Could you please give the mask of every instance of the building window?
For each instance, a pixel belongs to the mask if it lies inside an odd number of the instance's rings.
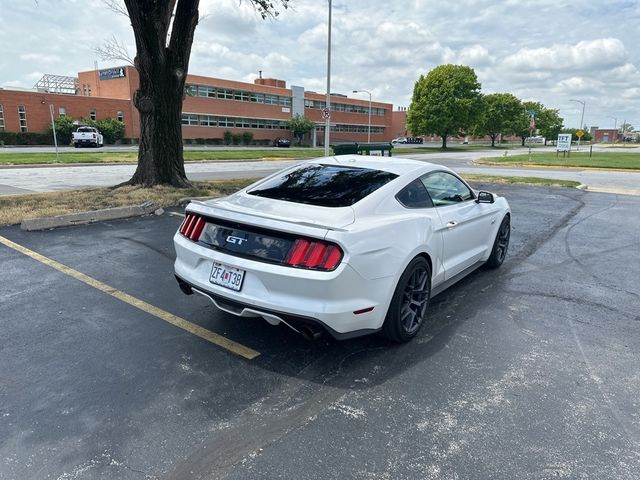
[[[222,127],[223,128],[242,128],[288,130],[288,121],[266,119],[262,119],[239,117],[219,117],[211,115],[190,113],[182,113],[182,125],[187,126]]]
[[[118,111],[116,117],[117,121],[122,122],[124,121],[124,113],[122,111]]]
[[[18,108],[19,119],[20,131],[23,132],[27,132],[27,121],[26,110],[24,105],[19,105]]]
[[[199,125],[202,126],[213,127],[217,126],[217,121],[215,116],[209,115],[200,115],[199,118]]]
[[[90,110],[90,118],[91,120],[96,121],[97,117],[96,111],[97,110],[94,109]]]
[[[182,117],[182,125],[198,125],[199,121],[198,115],[196,114],[184,114],[183,112]]]
[[[0,131],[4,131],[5,127],[4,114],[3,107],[0,103]]]
[[[59,116],[61,117],[65,117],[66,115],[66,111],[65,107],[59,107]]]
[[[216,96],[216,90],[214,87],[206,86],[198,86],[197,89],[197,95],[202,97],[206,97],[215,98]]]

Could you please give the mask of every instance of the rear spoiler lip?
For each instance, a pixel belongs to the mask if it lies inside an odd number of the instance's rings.
[[[346,232],[345,228],[324,225],[317,223],[308,222],[280,217],[257,213],[248,213],[240,212],[230,209],[218,206],[211,206],[202,201],[196,200],[192,200],[186,207],[187,212],[195,211],[196,213],[200,213],[211,216],[216,217],[215,211],[222,211],[232,213],[234,219],[253,226],[260,227],[264,227],[264,225],[250,221],[255,217],[278,222],[285,224],[290,224],[329,231]],[[202,208],[191,209],[191,205]],[[240,221],[238,217],[243,218]]]

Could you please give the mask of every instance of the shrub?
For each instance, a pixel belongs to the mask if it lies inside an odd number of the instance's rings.
[[[73,118],[64,116],[65,117],[59,117],[55,119],[55,123],[56,137],[58,145],[69,145],[72,140],[72,134],[75,130],[76,126],[73,125]],[[51,125],[48,125],[47,134],[53,143],[53,129]]]
[[[104,144],[112,144],[124,138],[125,130],[125,124],[122,122],[112,118],[108,118],[96,122],[96,127],[104,137]]]
[[[4,145],[15,145],[16,143],[16,133],[14,132],[0,131],[0,142],[3,142]]]
[[[46,133],[28,132],[17,132],[16,135],[16,145],[53,145],[53,137]]]
[[[233,133],[230,131],[228,130],[223,133],[223,140],[225,145],[229,145],[232,143],[233,139]]]
[[[233,133],[232,137],[233,143],[234,145],[238,145],[242,142],[242,138],[243,138],[241,133]]]
[[[246,145],[250,145],[253,139],[253,133],[251,132],[246,131],[242,133],[242,143]]]

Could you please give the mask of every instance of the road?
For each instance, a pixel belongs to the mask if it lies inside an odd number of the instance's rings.
[[[463,175],[471,173],[494,175],[529,176],[564,179],[580,181],[591,191],[640,195],[640,173],[583,169],[523,168],[511,168],[475,165],[473,161],[483,157],[500,156],[505,155],[503,151],[474,151],[406,155],[407,157],[424,161],[444,164]],[[116,185],[130,179],[135,169],[135,165],[93,165],[89,166],[61,166],[0,168],[0,195],[61,190],[88,187]],[[279,170],[293,161],[250,161],[248,162],[215,162],[187,163],[185,167],[188,177],[195,180],[223,178],[260,177]],[[526,149],[508,151],[510,155],[526,153]]]
[[[640,232],[638,216],[640,197],[584,192],[580,190],[506,185],[479,186],[507,196],[514,212],[508,258],[499,270],[482,269],[432,300],[428,324],[410,344],[393,345],[376,335],[338,343],[326,337],[311,343],[283,326],[274,327],[259,319],[238,318],[215,309],[205,298],[182,295],[173,277],[173,235],[182,219],[176,210],[162,215],[36,232],[22,232],[18,226],[0,228],[0,235],[45,257],[30,256],[0,243],[0,479],[167,479],[320,479],[471,479],[552,480],[559,479],[638,480],[640,439],[638,352],[640,348]],[[165,321],[132,297],[260,352],[258,358],[245,359]],[[63,272],[52,268],[52,260],[68,266]],[[86,277],[69,276],[69,267]],[[103,283],[100,290],[86,276]]]

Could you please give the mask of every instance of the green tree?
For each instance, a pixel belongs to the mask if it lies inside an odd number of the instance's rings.
[[[559,133],[570,134],[572,135],[572,141],[577,143],[578,139],[576,132],[579,130],[576,128],[566,128],[561,130]],[[584,134],[582,137],[581,142],[591,141],[592,140],[592,136],[591,135],[588,131],[584,130]]]
[[[482,135],[488,135],[491,139],[491,146],[494,147],[496,139],[500,134],[511,134],[518,131],[518,124],[522,110],[522,104],[520,100],[511,94],[507,93],[496,93],[483,96],[481,103],[481,112],[478,117],[478,123],[474,129],[474,133]]]
[[[545,108],[540,112],[540,116],[537,120],[537,127],[540,133],[545,139],[545,146],[548,140],[556,140],[558,135],[561,131],[563,126],[563,118],[559,116],[559,112],[557,109]]]
[[[72,133],[75,131],[76,127],[73,122],[74,122],[73,118],[65,116],[63,117],[58,117],[55,121],[56,138],[59,145],[67,145],[71,144],[72,138]],[[50,123],[47,130],[47,134],[51,137],[51,141],[53,142],[53,129]]]
[[[562,129],[563,125],[563,118],[559,116],[558,110],[545,107],[542,103],[531,101],[523,102],[523,109],[520,116],[519,127],[516,132],[521,138],[522,146],[524,146],[526,138],[530,136],[530,125],[529,114],[534,113],[536,129],[541,135],[545,137],[545,145],[548,139],[555,140]]]
[[[418,79],[414,87],[413,96],[407,117],[407,125],[413,136],[432,134],[436,134],[442,137],[442,149],[447,148],[447,137],[468,129],[476,122],[480,104],[480,84],[473,69],[466,66],[446,64],[438,66]]]
[[[292,132],[294,136],[297,140],[297,144],[300,145],[305,134],[313,129],[315,125],[313,121],[296,113],[288,122],[288,127]]]

